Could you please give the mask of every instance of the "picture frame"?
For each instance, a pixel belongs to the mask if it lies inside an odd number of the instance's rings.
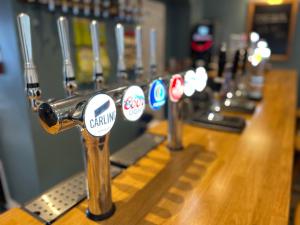
[[[292,47],[292,43],[294,38],[298,8],[298,0],[285,0],[280,4],[270,4],[262,2],[250,2],[248,6],[247,33],[250,34],[250,32],[254,31],[258,33],[262,39],[265,39],[268,43],[272,53],[271,60],[274,61],[284,61],[288,60],[291,54]]]

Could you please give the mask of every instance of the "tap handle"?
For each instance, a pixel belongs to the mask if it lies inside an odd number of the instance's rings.
[[[242,71],[243,75],[246,75],[247,66],[248,58],[248,49],[246,48],[244,48],[242,52]]]
[[[84,6],[84,14],[85,16],[89,16],[90,15],[91,7],[91,0],[83,0]]]
[[[69,37],[68,22],[66,18],[61,16],[61,17],[58,18],[57,23],[59,35],[60,43],[62,51],[63,59],[66,60],[70,60],[70,50]]]
[[[61,8],[63,13],[68,13],[68,7],[69,9],[68,2],[67,0],[62,0],[61,4]]]
[[[142,52],[142,29],[140,25],[135,27],[135,35],[136,53],[136,73],[137,77],[140,77],[143,73],[143,69]]]
[[[78,15],[80,11],[79,5],[80,1],[81,0],[73,0],[73,4],[72,9],[74,15]]]
[[[99,0],[94,0],[94,6],[93,10],[94,14],[95,17],[99,17],[101,14],[101,10],[100,5],[101,1]]]
[[[22,48],[22,52],[24,64],[24,73],[26,85],[26,89],[27,95],[31,102],[31,106],[34,111],[36,111],[38,107],[39,103],[40,102],[38,102],[41,96],[41,90],[39,86],[38,74],[37,74],[33,59],[32,48],[31,34],[30,21],[30,17],[26,14],[22,13],[17,16],[18,26],[19,36]]]
[[[32,52],[31,30],[30,23],[30,17],[26,14],[22,13],[20,14],[19,14],[17,18],[18,24],[19,35],[22,48],[23,58],[25,66],[25,70],[26,69],[30,66],[34,66]],[[35,72],[35,74],[32,74],[32,78],[31,76],[28,82],[34,81],[32,82],[38,82],[38,79]]]
[[[55,4],[55,0],[48,0],[48,10],[52,12],[55,11],[55,6],[56,8]]]
[[[115,29],[115,33],[117,45],[118,58],[117,71],[117,76],[122,79],[127,79],[126,64],[125,66],[124,56],[125,52],[124,41],[124,29],[123,25],[119,24],[117,24]]]
[[[218,62],[218,77],[223,77],[224,72],[227,58],[226,55],[226,43],[222,43],[221,47],[219,51]]]
[[[240,49],[238,49],[235,51],[232,67],[232,71],[231,69],[232,75],[232,79],[235,80],[239,67],[240,59]]]
[[[156,53],[157,43],[157,33],[156,29],[152,28],[150,31],[150,73],[152,77],[156,75],[157,71]]]
[[[103,81],[103,69],[101,63],[100,51],[99,38],[99,25],[97,21],[95,20],[93,20],[90,25],[90,29],[92,41],[93,54],[94,60],[94,81],[96,84],[96,88],[98,89]]]
[[[63,59],[63,68],[64,80],[65,88],[68,94],[72,94],[75,89],[77,88],[77,83],[76,85],[74,71],[71,58],[70,49],[69,37],[68,22],[66,18],[62,16],[58,18],[57,23],[59,36]]]

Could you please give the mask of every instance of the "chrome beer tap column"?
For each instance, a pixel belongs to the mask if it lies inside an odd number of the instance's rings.
[[[30,91],[34,88],[38,88],[38,80],[32,58],[30,27],[30,19],[28,15],[21,13],[18,17],[19,30],[24,59],[25,71],[25,79],[27,86],[27,94],[32,103],[32,108],[38,112],[40,122],[42,127],[51,134],[57,134],[74,127],[79,127],[81,131],[85,144],[86,152],[86,168],[88,205],[87,216],[94,220],[102,220],[111,216],[114,212],[115,208],[112,202],[111,192],[110,173],[109,151],[108,146],[108,134],[114,123],[116,118],[116,109],[114,101],[112,97],[119,101],[119,97],[123,90],[122,88],[109,91],[105,94],[95,91],[85,94],[79,92],[72,96],[77,86],[71,61],[67,31],[67,22],[65,18],[61,17],[58,21],[59,32],[64,62],[64,72],[65,88],[69,97],[61,100],[39,102],[40,89],[33,97]]]
[[[24,74],[26,85],[25,89],[33,111],[37,111],[39,106],[41,102],[41,96],[42,92],[40,88],[39,83],[38,77],[35,65],[34,64],[32,50],[31,36],[30,19],[27,15],[22,13],[17,17],[19,34],[22,49],[24,65]]]
[[[181,111],[182,107],[181,106],[181,102],[179,102],[175,103],[169,100],[168,105],[168,146],[170,150],[174,150],[174,151],[183,149],[182,138],[183,120]]]
[[[169,91],[168,112],[168,146],[170,150],[174,150],[174,151],[183,149],[182,138],[183,123],[182,106],[182,98],[184,91],[184,81],[181,75],[179,74],[175,74],[177,75],[173,75],[170,81],[169,86]]]
[[[110,174],[109,149],[108,141],[109,139],[109,132],[104,134],[100,137],[97,135],[92,135],[85,127],[80,129],[84,148],[85,150],[85,168],[87,180],[87,191],[88,205],[87,216],[94,220],[101,220],[110,216],[114,211],[114,207],[112,203],[111,192],[111,186],[110,182],[111,178]],[[58,28],[60,32],[61,47],[62,49],[64,62],[64,78],[73,78],[67,82],[72,82],[72,84],[76,84],[73,66],[72,66],[69,48],[68,29],[67,22],[65,18],[62,17],[58,19]],[[93,46],[94,60],[94,80],[96,89],[100,90],[100,86],[103,81],[102,67],[101,65],[99,53],[98,24],[96,21],[92,21],[90,27]],[[83,110],[79,106],[79,110],[75,110],[72,116],[75,121],[78,115],[81,120]],[[66,91],[69,95],[73,94],[75,88],[70,89],[70,85],[65,84]]]
[[[70,51],[69,34],[68,22],[66,18],[64,17],[60,17],[57,21],[60,43],[62,51],[63,61],[64,84],[66,91],[69,96],[72,95],[77,88],[77,84],[75,80],[75,77],[72,63]]]
[[[115,212],[115,208],[112,202],[111,185],[110,160],[110,156],[109,143],[110,132],[101,137],[94,137],[83,128],[81,132],[86,150],[86,171],[87,179],[91,181],[88,186],[88,193],[89,199],[88,206],[88,210],[87,214],[91,219],[100,220],[110,216]],[[99,38],[99,25],[97,21],[93,20],[90,25],[90,29],[92,40],[93,51],[94,61],[94,77],[95,87],[98,91],[102,86],[104,81],[103,76],[103,71],[101,63],[100,53]]]

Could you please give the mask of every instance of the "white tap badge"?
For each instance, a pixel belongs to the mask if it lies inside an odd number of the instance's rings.
[[[88,132],[92,135],[96,137],[100,137],[106,135],[112,128],[116,119],[116,107],[114,102],[112,98],[107,95],[103,94],[98,94],[90,99],[86,106],[84,113],[84,120],[85,126]]]
[[[192,70],[188,70],[190,71],[187,71],[184,77],[184,94],[189,97],[193,95],[194,94],[197,87],[197,78],[196,73]]]
[[[208,76],[206,71],[204,67],[198,67],[196,70],[196,76],[197,84],[195,88],[196,88],[196,91],[200,92],[204,90],[207,84]]]
[[[122,111],[125,118],[130,121],[137,121],[142,115],[144,111],[145,107],[145,96],[143,90],[138,86],[133,85],[135,86],[131,86],[126,90],[124,95],[122,99]]]

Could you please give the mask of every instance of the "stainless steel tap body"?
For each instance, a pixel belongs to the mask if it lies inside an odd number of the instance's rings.
[[[112,215],[115,209],[112,202],[111,189],[110,164],[109,157],[110,159],[109,147],[108,142],[109,138],[109,134],[102,137],[95,137],[88,133],[84,126],[83,120],[84,118],[84,110],[90,98],[97,94],[104,92],[104,91],[93,91],[94,92],[82,93],[78,93],[71,97],[65,99],[41,104],[38,111],[39,115],[39,118],[43,128],[48,132],[52,134],[56,134],[72,128],[76,126],[80,128],[83,141],[83,145],[85,150],[85,168],[87,180],[87,191],[88,205],[87,216],[94,220],[100,220],[105,219]],[[113,98],[115,102],[120,102],[123,92],[128,87],[122,87],[105,91],[105,92]]]
[[[114,210],[114,207],[112,201],[111,186],[110,165],[109,138],[109,134],[99,138],[91,136],[86,129],[82,129],[81,132],[83,140],[85,151],[85,167],[87,182],[87,188],[88,208],[87,215],[93,218],[98,216],[103,215],[112,214]]]
[[[181,150],[182,150],[183,147],[182,142],[182,132],[183,126],[182,128],[183,121],[181,109],[181,103],[180,101],[175,103],[169,100],[168,103],[168,145],[169,149],[174,151]]]

